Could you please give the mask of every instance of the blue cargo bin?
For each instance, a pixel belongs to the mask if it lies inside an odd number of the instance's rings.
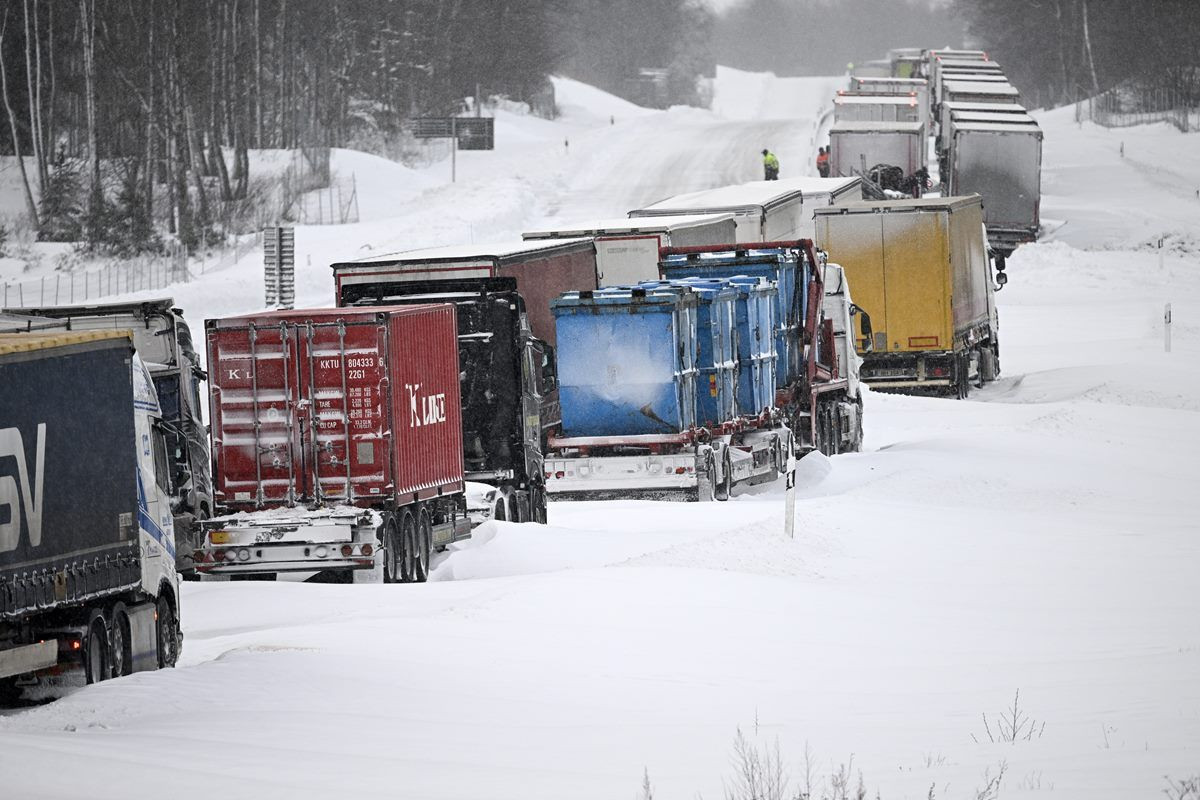
[[[670,281],[671,285],[688,287],[696,293],[698,301],[697,314],[698,333],[697,354],[698,379],[696,416],[697,424],[710,427],[731,421],[738,415],[736,402],[737,358],[734,329],[735,311],[739,292],[725,281],[706,279],[689,279],[680,281]]]
[[[735,276],[727,282],[739,292],[735,308],[735,335],[738,361],[737,402],[739,415],[754,416],[775,405],[776,357],[772,332],[775,328],[774,318],[777,290],[774,284],[762,278]]]
[[[659,286],[655,287],[617,287],[589,292],[568,292],[551,302],[558,338],[557,353],[563,437],[606,437],[682,433],[696,425],[697,293],[682,287]]]
[[[729,278],[737,276],[762,277],[777,284],[778,290],[775,307],[776,387],[785,388],[804,376],[804,356],[801,341],[804,320],[807,312],[807,301],[811,272],[804,263],[800,251],[789,248],[767,248],[667,256],[660,264],[661,273],[668,279],[681,279],[689,277],[716,278]]]

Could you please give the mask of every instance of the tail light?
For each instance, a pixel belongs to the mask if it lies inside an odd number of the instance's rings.
[[[560,479],[564,478],[566,476],[565,475],[564,471],[560,470],[555,472],[555,478]]]
[[[687,471],[685,467],[681,466],[675,469],[675,473],[680,475],[685,474],[686,470]]]
[[[349,544],[343,544],[340,549],[341,555],[345,558],[349,558],[353,553],[353,546]]]
[[[369,557],[373,555],[373,548],[371,544],[367,543],[362,545],[360,549],[361,553],[364,557]]]

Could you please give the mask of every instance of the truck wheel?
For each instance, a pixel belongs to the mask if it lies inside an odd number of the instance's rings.
[[[122,607],[114,610],[110,637],[111,671],[114,678],[132,674],[132,642],[128,616]]]
[[[108,638],[106,634],[103,618],[97,616],[89,626],[87,636],[87,643],[84,661],[86,682],[92,684],[105,680],[108,676],[109,665],[108,652]]]
[[[431,545],[432,541],[432,523],[428,510],[422,506],[418,514],[416,551],[414,555],[415,573],[415,581],[423,583],[427,581],[429,574]]]
[[[731,460],[726,450],[723,459],[722,476],[719,482],[714,486],[714,496],[717,501],[727,501],[731,495],[732,489],[732,477]]]
[[[842,453],[842,417],[837,404],[829,404],[828,408],[829,420],[830,446],[830,456]]]
[[[406,510],[403,514],[401,528],[401,581],[409,584],[415,580],[416,565],[417,525],[414,516],[410,511]]]
[[[531,484],[530,493],[530,501],[532,509],[532,518],[534,522],[541,524],[547,524],[548,516],[547,501],[547,497],[544,486],[539,483]]]
[[[384,524],[384,533],[383,538],[385,550],[384,559],[384,582],[390,584],[399,583],[402,579],[402,564],[401,541],[394,517],[389,516]]]
[[[158,658],[158,667],[163,668],[175,667],[179,653],[179,643],[177,623],[173,603],[165,596],[159,596],[156,606],[156,627]]]
[[[969,379],[968,375],[969,367],[969,356],[960,356],[955,360],[956,397],[961,400],[967,399],[969,392]]]
[[[708,452],[706,456],[704,466],[697,469],[697,502],[712,502],[715,498],[715,465],[712,453]]]
[[[981,389],[985,382],[991,382],[996,380],[997,375],[995,352],[990,345],[980,350],[980,356],[979,385]]]
[[[10,678],[0,679],[0,708],[4,708],[12,706],[21,700],[23,694],[23,690],[17,683],[17,678]]]

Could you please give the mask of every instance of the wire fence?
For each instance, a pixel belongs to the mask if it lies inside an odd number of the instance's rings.
[[[1166,121],[1185,133],[1200,130],[1200,103],[1196,102],[1195,91],[1186,92],[1168,87],[1141,88],[1128,86],[1119,86],[1088,99],[1085,104],[1077,105],[1076,119],[1089,119],[1097,124],[1110,128],[1125,127]]]
[[[259,246],[258,234],[239,238],[233,245],[215,249],[202,249],[201,254],[189,258],[183,248],[177,247],[166,253],[111,260],[98,266],[93,262],[86,267],[72,270],[60,270],[37,278],[0,284],[0,308],[40,307],[81,304],[107,297],[135,292],[163,289],[172,285],[187,282],[204,273],[230,266]]]

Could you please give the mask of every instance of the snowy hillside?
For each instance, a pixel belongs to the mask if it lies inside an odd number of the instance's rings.
[[[1002,378],[965,401],[868,394],[864,453],[804,459],[795,540],[784,538],[782,485],[711,505],[636,501],[551,504],[549,526],[488,523],[471,541],[440,557],[431,583],[420,585],[188,584],[183,599],[184,650],[179,668],[84,687],[51,704],[0,716],[0,796],[118,798],[155,785],[171,797],[635,798],[647,773],[657,798],[721,797],[734,779],[731,751],[738,729],[755,747],[778,748],[793,790],[829,791],[843,770],[873,798],[974,798],[1001,771],[999,797],[1110,800],[1160,796],[1165,779],[1200,775],[1200,492],[1200,199],[1200,137],[1160,125],[1114,131],[1076,123],[1065,108],[1038,117],[1045,132],[1042,216],[1055,222],[1046,242],[1021,247],[1009,261],[1010,284],[999,294]],[[840,78],[792,80],[720,70],[713,108],[647,111],[571,81],[556,81],[563,117],[553,122],[502,112],[497,119],[498,151],[461,153],[454,185],[446,162],[414,171],[358,153],[338,152],[334,168],[357,175],[363,222],[297,229],[297,305],[332,305],[331,262],[376,252],[509,237],[548,220],[611,216],[675,193],[758,177],[761,147],[778,152],[785,176],[809,174],[824,105]],[[254,310],[262,301],[260,254],[170,290],[191,320]],[[997,741],[1018,692],[1019,741]],[[1162,311],[1168,301],[1174,310],[1172,352],[1164,353]]]

